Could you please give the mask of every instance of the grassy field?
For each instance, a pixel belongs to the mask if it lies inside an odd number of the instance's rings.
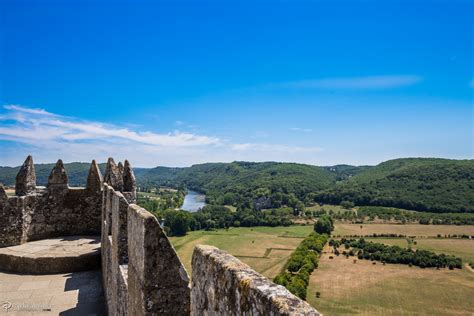
[[[307,207],[304,209],[311,211],[319,211],[322,209],[323,209],[328,212],[333,211],[331,212],[338,213],[349,211],[354,211],[354,209],[346,209],[339,205],[323,204],[325,205],[315,205]]]
[[[474,292],[474,273],[466,269],[451,271],[447,269],[438,270],[430,269],[424,269],[396,264],[383,265],[379,263],[373,265],[371,261],[359,260],[354,264],[352,258],[347,259],[342,255],[329,260],[329,254],[322,254],[319,267],[311,276],[308,292],[308,302],[325,315],[345,315],[349,314],[370,315],[471,315],[474,308],[474,302],[471,297]],[[316,298],[315,292],[320,292],[320,298]]]
[[[431,269],[424,269],[397,264],[389,264],[383,265],[378,262],[374,265],[371,261],[359,260],[354,264],[352,256],[347,260],[343,255],[329,259],[330,253],[324,253],[321,258],[319,268],[311,275],[308,293],[308,302],[317,308],[321,313],[329,315],[345,315],[349,314],[370,315],[471,315],[474,310],[474,301],[471,296],[474,291],[474,274],[470,269],[454,270],[443,269],[439,270]],[[361,230],[360,225],[354,224],[336,223],[335,234],[366,235],[377,233],[391,233],[407,235],[422,236],[415,239],[417,245],[411,245],[415,249],[424,249],[436,252],[454,255],[462,258],[465,263],[474,259],[474,240],[462,239],[448,239],[428,238],[424,236],[435,236],[439,234],[474,234],[473,226],[370,224],[363,224]],[[409,242],[404,238],[367,238],[367,240],[403,247],[407,247]],[[316,298],[316,292],[320,292],[320,298]]]
[[[325,315],[345,315],[349,314],[368,315],[472,315],[474,304],[472,297],[474,290],[474,272],[466,268],[460,270],[436,269],[424,269],[396,264],[374,264],[370,261],[358,260],[354,265],[352,257],[347,260],[343,255],[329,260],[329,253],[324,253],[321,258],[319,266],[311,275],[307,301]],[[291,253],[297,246],[312,230],[312,226],[295,226],[288,227],[273,227],[233,228],[211,232],[195,231],[183,237],[171,237],[172,242],[190,274],[193,247],[198,244],[208,244],[226,250],[265,276],[272,278],[282,269]],[[376,224],[363,224],[363,228],[354,224],[336,223],[336,231],[340,234],[353,234],[392,233],[421,236],[435,236],[439,233],[443,234],[473,234],[473,226],[451,226]],[[413,248],[424,249],[459,256],[466,262],[474,259],[474,240],[458,239],[417,238]],[[408,244],[405,238],[367,238],[367,240],[406,247]],[[320,292],[320,298],[316,298],[316,292]]]
[[[437,236],[437,234],[445,235],[462,234],[474,235],[474,226],[470,225],[464,225],[460,226],[452,225],[430,225],[408,224],[361,224],[337,223],[333,235],[369,235],[375,233],[379,234],[384,233],[402,234],[409,236]]]
[[[267,277],[272,278],[278,274],[285,264],[292,251],[296,248],[303,238],[307,236],[312,230],[312,226],[295,226],[286,227],[254,227],[250,228],[244,227],[239,228],[221,229],[213,232],[199,231],[194,231],[183,237],[172,237],[170,238],[180,257],[189,273],[191,273],[191,265],[192,253],[195,246],[199,244],[203,244],[212,245],[227,251]]]

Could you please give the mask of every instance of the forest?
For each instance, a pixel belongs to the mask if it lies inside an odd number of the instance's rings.
[[[387,161],[375,166],[354,166],[342,165],[323,167],[292,163],[263,162],[259,163],[248,162],[210,163],[195,165],[185,168],[134,168],[140,190],[145,191],[159,187],[186,188],[205,193],[209,204],[220,205],[231,205],[238,208],[258,210],[286,206],[293,208],[299,208],[312,202],[333,204],[350,203],[359,206],[381,206],[435,213],[461,213],[474,212],[474,160],[457,160],[426,158],[406,158]],[[84,185],[89,165],[85,163],[65,164],[72,187]],[[0,167],[0,183],[13,186],[18,167]],[[53,164],[36,165],[37,181],[39,185],[45,185]]]

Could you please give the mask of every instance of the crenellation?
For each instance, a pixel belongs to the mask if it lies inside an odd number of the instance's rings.
[[[29,155],[21,167],[16,177],[15,192],[16,196],[24,196],[30,194],[34,194],[36,190],[36,175],[32,157],[33,156]]]
[[[137,191],[135,175],[131,166],[131,165],[128,160],[125,160],[125,164],[123,172],[123,191],[126,192],[130,192],[135,199],[136,199],[136,189]]]
[[[92,160],[90,168],[88,174],[86,185],[86,189],[90,192],[101,192],[102,190],[103,178],[99,168],[95,160]]]
[[[107,163],[104,178],[104,182],[105,182],[115,189],[113,190],[122,191],[123,189],[123,179],[119,169],[115,162],[113,158],[109,157]]]
[[[63,160],[59,159],[56,164],[54,168],[52,170],[48,178],[48,182],[47,187],[50,189],[67,189],[68,187],[68,177],[62,161]]]

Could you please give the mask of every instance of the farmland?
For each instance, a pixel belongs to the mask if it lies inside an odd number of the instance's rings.
[[[424,269],[398,264],[383,264],[366,260],[357,260],[354,264],[354,257],[334,256],[328,246],[320,261],[320,267],[311,275],[307,301],[324,314],[333,315],[355,314],[368,315],[432,315],[471,315],[474,305],[471,297],[474,290],[474,273],[465,266],[462,270],[434,269]],[[468,239],[434,238],[429,236],[474,234],[473,226],[398,224],[362,224],[357,224],[337,223],[333,235],[400,234],[410,236],[417,236],[411,244],[412,249],[422,249],[457,256],[463,259],[464,263],[474,260],[474,240]],[[404,247],[410,246],[406,238],[366,238],[366,240]],[[320,292],[320,298],[316,298],[316,292]]]
[[[203,244],[212,245],[227,251],[260,273],[270,278],[272,278],[280,272],[292,252],[296,248],[303,238],[307,236],[312,230],[312,226],[299,226],[295,225],[288,227],[255,227],[251,228],[243,227],[239,228],[221,229],[214,231],[193,231],[182,237],[172,237],[170,238],[188,272],[191,273],[191,265],[192,253],[195,246],[199,244]]]
[[[474,290],[474,273],[468,268],[449,270],[424,269],[397,264],[388,264],[384,265],[366,260],[358,260],[353,264],[354,257],[347,259],[343,256],[334,256],[327,247],[320,260],[319,267],[311,274],[307,297],[307,301],[325,315],[359,314],[364,315],[399,315],[402,311],[404,315],[446,315],[450,314],[469,315],[474,308],[471,297]],[[182,237],[171,237],[172,242],[190,274],[191,272],[191,259],[194,246],[198,244],[208,244],[226,250],[265,276],[272,278],[281,271],[290,255],[304,237],[312,231],[312,226],[294,226],[287,227],[264,227],[220,229],[215,231],[193,231]],[[399,224],[363,224],[362,230],[359,224],[336,223],[335,234],[365,235],[385,233],[419,236],[411,246],[415,249],[424,249],[461,257],[465,263],[474,260],[474,240],[445,238],[428,238],[440,234],[474,234],[472,226]],[[404,247],[409,247],[406,238],[366,238],[371,241]],[[320,298],[316,298],[316,292],[320,292]]]

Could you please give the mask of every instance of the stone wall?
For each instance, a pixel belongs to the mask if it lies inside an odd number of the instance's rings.
[[[275,284],[226,252],[211,246],[198,245],[194,251],[192,261],[191,315],[314,315],[321,315],[308,304],[295,296],[282,286]]]
[[[69,188],[67,174],[60,159],[52,171],[46,188],[36,188],[33,159],[28,157],[17,176],[16,196],[8,197],[0,184],[0,247],[14,245],[33,240],[71,235],[101,235],[101,258],[103,285],[109,315],[270,315],[320,315],[317,311],[282,287],[273,283],[227,253],[211,246],[197,246],[194,252],[192,262],[193,275],[191,285],[187,273],[176,252],[156,218],[144,209],[136,205],[136,181],[129,162],[117,165],[111,157],[108,161],[104,181],[94,160],[91,165],[86,188]]]
[[[102,197],[101,187],[102,179],[96,163],[92,162],[89,174],[88,186],[84,188],[69,188],[68,179],[62,161],[58,161],[52,171],[46,188],[37,188],[35,181],[36,177],[32,157],[29,156],[21,168],[16,179],[16,195],[11,197],[1,194],[0,203],[0,247],[16,245],[30,241],[63,236],[80,235],[100,235],[100,224]],[[3,186],[0,190],[4,193]]]
[[[110,185],[104,184],[102,240],[102,266],[104,287],[109,315],[267,315],[320,315],[316,310],[281,286],[275,284],[229,254],[212,246],[197,246],[194,252],[192,263],[193,274],[191,285],[187,273],[177,254],[156,218],[149,212],[125,199],[129,192],[118,192]]]
[[[109,315],[190,315],[190,298],[189,277],[170,242],[155,217],[144,209],[134,204],[129,204],[130,198],[130,192],[118,192],[110,185],[104,183],[104,193],[102,223],[102,267],[104,288]]]

